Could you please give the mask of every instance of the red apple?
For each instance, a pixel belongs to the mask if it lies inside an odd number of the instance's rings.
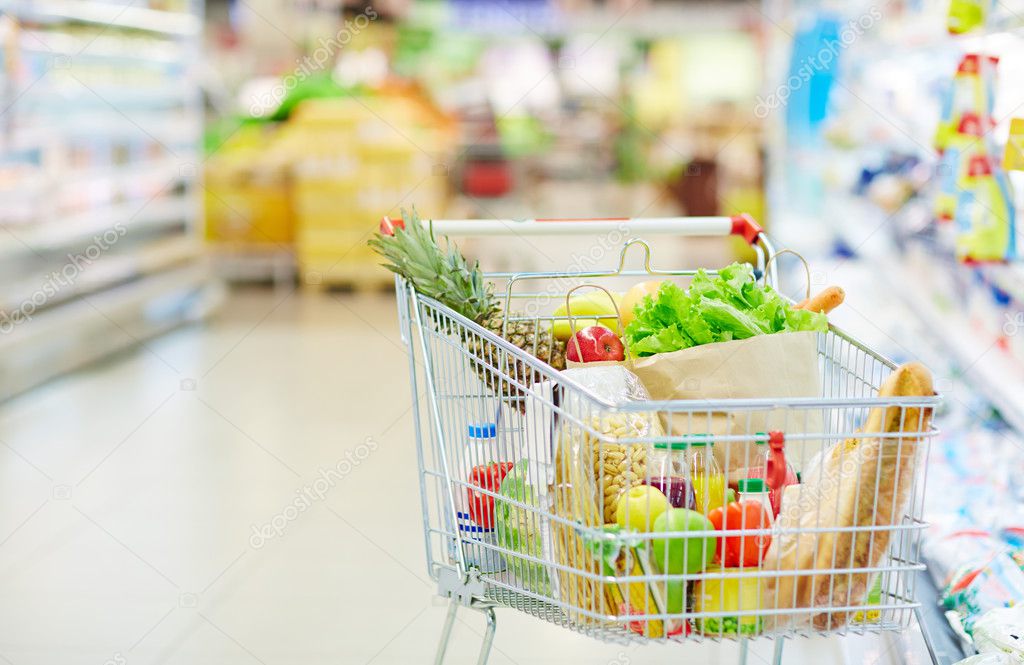
[[[573,362],[618,361],[624,360],[624,348],[620,339],[610,330],[604,326],[594,325],[578,331],[567,343],[566,358]]]

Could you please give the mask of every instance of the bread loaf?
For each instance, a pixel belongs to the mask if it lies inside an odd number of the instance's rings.
[[[766,555],[765,569],[785,572],[878,567],[889,546],[893,531],[886,528],[895,524],[904,514],[918,464],[918,444],[930,425],[930,407],[893,406],[872,409],[862,430],[864,436],[852,438],[825,451],[819,463],[809,470],[803,484],[787,490],[777,524],[780,529],[870,527],[861,531],[820,531],[796,534],[779,534]],[[874,578],[874,573],[850,573],[771,576],[766,580],[765,599],[767,608],[819,608],[819,612],[777,616],[774,627],[803,627],[809,623],[814,629],[831,630],[847,624],[853,612],[832,611],[827,608],[862,605]],[[878,397],[930,396],[934,394],[930,372],[918,362],[900,366],[881,386]],[[896,435],[881,437],[870,434]]]

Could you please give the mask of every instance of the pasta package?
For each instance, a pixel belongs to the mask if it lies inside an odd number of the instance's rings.
[[[619,495],[642,482],[646,474],[646,444],[637,442],[641,439],[665,434],[655,413],[608,410],[584,398],[575,391],[565,391],[556,444],[555,467],[554,512],[559,519],[552,523],[552,536],[556,558],[571,570],[559,569],[559,585],[561,598],[572,607],[583,609],[593,614],[616,615],[624,597],[616,584],[595,579],[607,573],[599,556],[595,559],[588,535],[615,521],[614,512]],[[596,395],[619,404],[650,399],[635,375],[622,366],[602,366],[566,370],[564,374]],[[594,616],[584,615],[580,620],[593,622]],[[662,628],[652,625],[648,629],[657,633]],[[636,590],[630,589],[627,596],[636,596]]]
[[[854,612],[830,608],[862,605],[877,575],[854,570],[879,566],[889,547],[894,526],[906,510],[919,460],[918,442],[930,426],[931,408],[911,406],[892,406],[872,409],[858,439],[853,437],[824,451],[808,469],[803,484],[787,488],[776,524],[779,530],[766,556],[764,568],[772,573],[765,578],[765,606],[771,608],[814,609],[818,611],[774,615],[775,629],[812,627],[818,630],[831,630],[847,625]],[[879,397],[933,396],[931,373],[920,363],[910,363],[897,368],[880,387]],[[815,570],[845,569],[851,571],[840,573],[817,573]]]
[[[603,574],[609,577],[648,576],[655,573],[643,543],[616,524],[606,524],[596,536],[586,539],[593,556],[601,561]],[[615,584],[609,583],[604,585],[605,601],[608,607],[625,616],[665,613],[665,601],[659,586],[642,582],[622,583]],[[627,620],[630,630],[647,637],[658,638],[666,634],[663,620]]]

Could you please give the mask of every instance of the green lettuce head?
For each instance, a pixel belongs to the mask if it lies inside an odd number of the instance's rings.
[[[662,282],[657,294],[647,296],[634,309],[635,317],[625,329],[624,337],[633,355],[642,357],[684,349],[705,344],[750,338],[757,335],[785,332],[810,331],[825,332],[829,328],[825,314],[802,310],[793,310],[785,299],[770,287],[759,285],[754,278],[752,265],[734,262],[712,277],[702,270],[697,273],[686,290],[669,281]]]

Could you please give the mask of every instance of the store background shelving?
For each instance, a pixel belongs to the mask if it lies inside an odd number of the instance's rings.
[[[818,280],[846,287],[851,310],[841,315],[841,325],[874,342],[896,360],[920,359],[933,368],[946,404],[937,421],[943,433],[932,449],[930,475],[949,481],[950,450],[979,439],[977,465],[1020,463],[1009,458],[1024,440],[1024,269],[1018,259],[1006,264],[966,265],[954,259],[950,224],[936,223],[933,212],[939,161],[933,143],[942,101],[962,54],[973,52],[1000,56],[993,117],[998,121],[988,137],[995,158],[1001,161],[1011,117],[1024,117],[1024,11],[1014,11],[1013,3],[995,3],[998,11],[984,27],[963,35],[948,35],[944,21],[949,2],[926,1],[913,3],[887,3],[872,26],[838,53],[826,115],[817,132],[791,127],[791,110],[784,106],[768,115],[768,196],[771,226],[783,244],[806,248]],[[769,0],[761,6],[775,28],[769,31],[767,91],[784,84],[790,68],[793,36],[812,19],[826,14],[846,23],[880,7],[866,3],[797,2]],[[930,563],[931,578],[919,586],[918,593],[932,637],[957,659],[974,651],[955,614],[942,611],[936,604],[946,573]],[[982,516],[964,507],[973,500],[954,491],[952,501],[932,492],[929,518],[938,533],[956,523],[997,530],[1000,515]],[[892,157],[914,159],[917,165],[875,189],[857,187],[863,169],[877,169]],[[1017,248],[1022,248],[1019,213],[1024,202],[1024,173],[1008,174],[1018,211]],[[1013,520],[1012,487],[991,499],[1007,502],[991,510]],[[999,484],[1000,474],[992,471],[988,482]],[[1018,442],[997,449],[994,440]]]
[[[259,150],[237,138],[219,149],[208,181],[208,235],[221,272],[226,278],[284,282],[290,269],[300,273],[300,283],[362,289],[391,286],[390,278],[357,244],[379,217],[415,205],[424,216],[463,218],[516,217],[543,210],[545,215],[585,216],[761,213],[760,125],[747,112],[758,87],[758,8],[742,2],[449,2],[425,0],[407,4],[399,17],[372,22],[316,71],[339,80],[382,63],[438,112],[427,124],[446,124],[454,129],[437,150],[416,137],[421,150],[409,168],[390,168],[388,188],[377,177],[335,178],[334,190],[358,190],[329,222],[306,215],[299,201],[304,168],[294,156],[282,155],[280,139],[301,124],[288,114],[252,113],[253,101],[282,80],[290,81],[307,49],[335,37],[339,3],[309,3],[296,10],[277,2],[248,2],[229,12],[225,1],[209,3],[208,55],[219,77],[214,93],[223,115],[263,124]],[[487,265],[498,269],[526,256],[531,268],[553,267],[526,243],[476,243],[467,249]],[[290,195],[292,221],[277,230],[258,214]],[[390,95],[386,80],[360,80],[363,106]],[[416,134],[390,117],[391,130],[378,132],[384,140],[400,144]],[[667,242],[658,257],[670,264],[681,249]],[[343,19],[350,24],[359,13],[350,2]],[[732,248],[724,247],[718,255],[728,259]],[[301,98],[301,84],[288,92]],[[323,233],[329,225],[338,242]],[[317,252],[331,259],[313,261]],[[319,148],[303,146],[306,155]]]
[[[197,77],[203,4],[194,0],[123,3],[92,0],[7,0],[0,2],[0,37],[5,45],[0,83],[0,188],[6,205],[0,215],[0,301],[6,326],[0,340],[0,396],[8,396],[124,346],[131,346],[180,323],[200,318],[218,303],[222,290],[212,278],[200,240],[202,99]]]

